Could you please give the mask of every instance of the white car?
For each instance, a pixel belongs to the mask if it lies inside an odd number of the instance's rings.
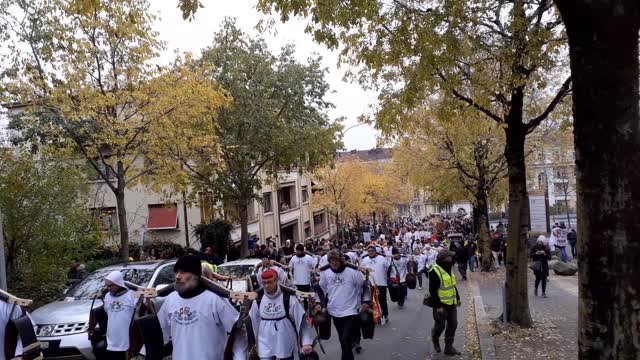
[[[226,276],[230,276],[234,278],[231,284],[231,289],[234,291],[254,291],[258,286],[255,282],[255,266],[262,261],[259,259],[243,259],[224,263],[218,266],[218,274]]]

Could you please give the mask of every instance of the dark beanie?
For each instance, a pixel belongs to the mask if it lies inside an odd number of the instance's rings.
[[[297,244],[295,250],[298,251],[303,251],[305,250],[303,245],[301,244]]]
[[[193,255],[184,255],[178,259],[174,266],[174,273],[179,271],[191,273],[197,275],[198,277],[201,276],[202,272],[201,266],[201,262],[197,256]]]

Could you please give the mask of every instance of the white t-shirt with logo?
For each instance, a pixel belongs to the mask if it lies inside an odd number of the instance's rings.
[[[361,298],[364,284],[364,279],[363,274],[356,270],[347,267],[342,272],[337,273],[330,269],[321,272],[319,284],[328,298],[327,311],[332,317],[343,317],[355,315],[359,312],[359,308],[362,300]]]
[[[104,304],[104,309],[108,317],[108,322],[106,335],[107,341],[107,350],[114,351],[125,351],[129,349],[129,332],[130,326],[136,305],[136,301],[132,290],[128,290],[120,296],[114,296],[109,293],[105,295]]]
[[[389,276],[392,277],[398,277],[400,283],[405,283],[408,270],[407,268],[408,260],[406,257],[402,257],[398,260],[392,259],[390,260],[389,271],[390,269]]]
[[[21,309],[16,305],[14,310],[14,304],[9,304],[3,301],[0,301],[0,339],[3,339],[0,342],[0,359],[4,360],[5,352],[4,343],[6,327],[9,321],[21,317],[22,313]],[[15,354],[18,355],[22,354],[22,344],[18,336],[18,343],[16,349]]]
[[[294,285],[311,285],[311,270],[315,267],[316,263],[315,259],[311,255],[306,254],[302,257],[298,257],[296,254],[292,257],[289,263],[289,267],[293,272],[293,281]]]
[[[227,337],[227,332],[231,331],[239,315],[238,311],[227,300],[207,290],[192,298],[187,299],[183,298],[176,292],[171,293],[167,298],[158,313],[158,317],[166,343],[171,339],[173,343],[172,359],[177,360],[205,359],[210,360],[222,360]],[[234,360],[246,360],[246,341],[242,336],[234,342]]]
[[[373,258],[369,257],[365,257],[362,261],[361,266],[365,268],[369,268],[373,270],[373,273],[369,275],[373,278],[373,280],[375,285],[380,286],[387,286],[387,272],[389,263],[387,258],[378,255]]]

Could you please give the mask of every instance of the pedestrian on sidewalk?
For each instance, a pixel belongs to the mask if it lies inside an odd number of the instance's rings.
[[[572,259],[577,259],[577,247],[576,249],[577,243],[577,234],[575,229],[571,229],[571,231],[567,234],[567,238],[569,243],[571,247],[572,257]]]
[[[444,249],[439,252],[436,263],[429,272],[429,290],[430,294],[433,299],[433,307],[434,325],[432,329],[432,340],[435,351],[439,353],[441,350],[439,339],[444,330],[445,338],[445,348],[444,353],[447,355],[457,355],[461,353],[453,347],[453,344],[457,327],[457,307],[460,306],[460,300],[459,293],[456,286],[456,278],[452,271],[454,253],[446,249]]]
[[[549,269],[548,262],[551,258],[551,254],[549,246],[542,239],[538,239],[531,252],[532,263],[529,267],[533,270],[535,277],[534,295],[538,297],[538,286],[542,283],[542,297],[546,298],[546,290],[547,278],[549,274]]]
[[[455,252],[455,262],[457,263],[458,269],[461,275],[463,280],[467,281],[467,268],[469,260],[469,252],[467,246],[459,246]]]
[[[468,240],[466,241],[465,246],[467,250],[469,257],[468,263],[470,272],[474,272],[478,262],[476,254],[477,250],[477,246],[474,239],[470,236]]]
[[[560,226],[554,230],[556,231],[554,234],[556,238],[556,242],[555,246],[560,250],[560,255],[561,261],[566,263],[568,260],[567,252],[566,251],[566,247],[568,243],[567,231],[564,222],[560,222]]]
[[[496,234],[494,233],[492,241],[490,245],[490,247],[496,268],[497,269],[499,270],[501,261],[500,260],[501,242],[500,237]]]

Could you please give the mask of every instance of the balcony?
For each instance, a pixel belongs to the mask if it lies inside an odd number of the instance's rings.
[[[281,210],[280,213],[280,224],[284,224],[298,219],[301,215],[301,212],[299,206],[295,205],[297,206],[294,208],[289,208],[285,210]]]

